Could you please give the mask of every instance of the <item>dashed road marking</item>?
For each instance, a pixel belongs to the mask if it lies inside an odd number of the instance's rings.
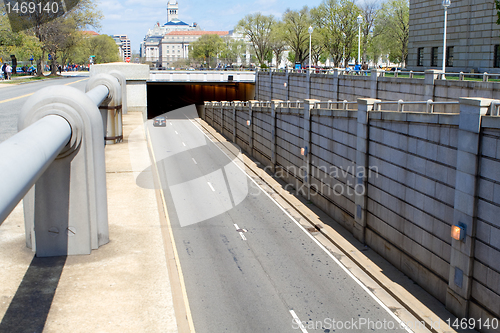
[[[296,314],[294,310],[289,310],[290,313],[295,321],[295,323],[299,326],[300,330],[304,333],[308,333],[308,332],[302,323],[299,318]]]
[[[243,233],[248,231],[245,229],[243,229],[239,228],[237,224],[234,224],[235,227],[237,232],[238,232],[243,240],[247,240]]]

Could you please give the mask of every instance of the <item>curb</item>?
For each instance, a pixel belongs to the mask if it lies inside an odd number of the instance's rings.
[[[381,273],[382,270],[373,262],[335,230],[331,227],[324,223],[309,210],[304,205],[301,201],[287,191],[283,189],[279,183],[272,185],[270,181],[276,182],[272,177],[263,170],[250,164],[243,160],[240,161],[289,205],[314,228],[314,232],[318,232],[334,245],[360,269],[372,279],[384,290],[395,299],[410,313],[421,322],[425,323],[425,327],[433,333],[456,333],[457,331],[452,328],[443,320],[405,289],[397,284]],[[228,140],[202,119],[200,117],[198,123],[217,140],[221,143],[236,144]],[[229,149],[227,149],[234,158],[239,158]]]

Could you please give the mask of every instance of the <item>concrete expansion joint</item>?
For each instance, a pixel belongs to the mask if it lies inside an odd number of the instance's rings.
[[[433,333],[456,332],[410,293],[406,290],[402,291],[401,286],[392,281],[382,273],[382,270],[361,252],[367,249],[359,250],[352,245],[339,234],[333,230],[334,235],[330,233],[331,228],[316,217],[314,213],[310,214],[310,209],[300,201],[293,195],[286,191],[279,185],[273,185],[269,182],[276,181],[273,177],[264,171],[259,169],[261,163],[256,161],[249,162],[231,153],[233,157],[239,159],[245,166],[248,172],[256,176],[249,175],[260,185],[264,184],[266,193],[268,188],[272,189],[277,197],[285,201],[291,207],[284,209],[318,240],[321,244],[326,245],[318,236],[325,239],[336,247],[349,259],[355,264],[355,267],[351,267],[342,263],[350,271],[356,268],[360,269],[372,279],[379,286],[398,302],[402,307],[412,315],[420,322],[424,322],[427,329]],[[207,133],[211,133],[211,137],[223,144],[222,140],[227,142],[224,137],[220,136],[209,124],[199,120],[199,123]],[[440,326],[436,327],[437,322],[441,322]]]

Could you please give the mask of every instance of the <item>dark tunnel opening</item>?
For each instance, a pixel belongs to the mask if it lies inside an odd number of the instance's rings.
[[[232,82],[224,83],[183,83],[147,82],[147,118],[151,119],[157,116],[176,109],[192,104],[196,104],[199,113],[205,101],[246,101],[254,99],[255,93],[255,83]]]

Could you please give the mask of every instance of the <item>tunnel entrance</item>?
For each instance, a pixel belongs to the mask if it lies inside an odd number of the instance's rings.
[[[255,83],[231,82],[209,83],[192,82],[194,83],[151,82],[147,82],[147,118],[151,119],[157,116],[176,109],[192,104],[196,104],[198,111],[205,101],[247,101],[255,98]]]

